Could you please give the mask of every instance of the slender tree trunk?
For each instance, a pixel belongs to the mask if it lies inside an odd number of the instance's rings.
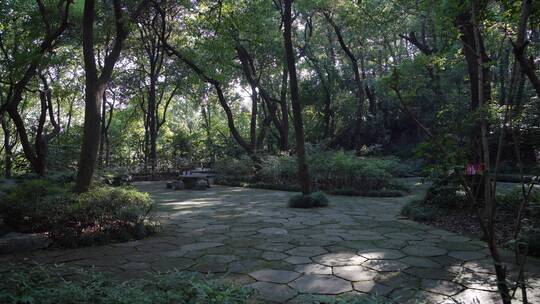
[[[3,130],[4,140],[4,177],[7,178],[11,178],[12,174],[12,148],[13,148],[10,137],[10,132],[9,125],[5,118],[3,116],[1,119],[1,125]]]
[[[250,143],[253,150],[256,151],[258,146],[257,145],[257,126],[258,104],[258,95],[256,87],[252,85],[251,88],[252,109],[251,110],[250,132]]]
[[[106,136],[106,103],[106,92],[104,92],[103,95],[102,99],[101,112],[101,127],[100,125],[101,138],[104,139]],[[99,146],[99,151],[98,156],[99,154],[98,160],[99,158],[98,165],[101,167],[105,166],[104,165],[104,157],[105,143],[103,139],[102,141],[101,139]]]
[[[472,20],[472,12],[467,10],[456,17],[455,23],[460,32],[460,36],[463,46],[462,50],[467,62],[470,87],[470,111],[475,112],[479,110],[480,105],[487,104],[491,96],[491,86],[489,76],[489,71],[487,64],[490,60],[485,50],[482,36],[476,33]],[[472,128],[470,133],[471,145],[471,161],[477,164],[483,162],[484,148],[481,141],[482,135],[482,127],[480,123],[475,123]],[[483,203],[487,180],[482,176],[475,187],[478,191],[478,201]],[[478,55],[483,64],[478,65]],[[491,164],[483,164],[487,167]],[[479,50],[477,55],[477,49]]]
[[[487,219],[488,239],[488,244],[492,258],[494,262],[498,289],[501,295],[503,303],[507,304],[511,304],[511,298],[506,279],[506,271],[503,265],[498,251],[494,224],[496,209],[496,205],[493,188],[491,177],[490,160],[490,153],[488,139],[488,125],[486,116],[481,118],[480,125],[480,129],[482,153],[482,159],[485,165],[484,176],[484,198],[486,205],[488,220]],[[484,96],[485,93],[490,93],[490,90],[486,90],[485,78],[487,78],[487,68],[484,68],[486,58],[482,40],[479,26],[477,22],[476,17],[478,11],[476,7],[476,0],[473,0],[471,12],[471,28],[473,36],[476,63],[477,79],[478,107],[483,107],[485,103],[489,102],[489,96]]]
[[[149,94],[148,103],[148,123],[150,146],[150,156],[149,154],[151,170],[153,173],[157,168],[157,132],[156,109],[156,80],[155,67],[151,67],[152,70],[150,78]]]
[[[333,28],[336,35],[339,43],[342,49],[348,57],[353,71],[356,88],[356,93],[357,105],[355,121],[354,131],[354,145],[357,150],[361,150],[362,142],[361,134],[363,125],[364,113],[364,102],[365,98],[363,82],[361,77],[357,58],[352,52],[350,48],[347,45],[344,39],[340,28],[334,21],[330,15],[326,13],[325,17],[328,22]]]
[[[301,104],[299,98],[299,93],[296,70],[295,57],[292,41],[292,20],[291,13],[293,0],[284,0],[284,6],[283,23],[284,27],[283,38],[289,75],[289,79],[291,98],[291,103],[293,110],[294,125],[296,141],[296,149],[298,165],[298,172],[299,182],[303,194],[307,195],[311,193],[311,184],[308,165],[306,158],[304,133]]]
[[[527,33],[527,23],[530,16],[532,14],[533,8],[532,0],[523,0],[521,8],[520,20],[518,32],[517,39],[515,43],[513,43],[513,50],[516,58],[520,65],[523,72],[529,79],[532,85],[535,90],[538,97],[540,98],[540,79],[537,75],[533,58],[527,58],[525,52],[528,42],[526,37]]]
[[[286,63],[283,67],[281,87],[280,98],[281,117],[280,140],[280,151],[288,151],[289,147],[289,116],[288,118],[289,112],[287,100],[288,80],[288,69]]]

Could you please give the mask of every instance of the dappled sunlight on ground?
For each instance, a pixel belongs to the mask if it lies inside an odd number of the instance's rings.
[[[163,231],[149,239],[105,246],[67,250],[48,250],[25,257],[27,262],[65,263],[112,272],[123,280],[142,276],[148,271],[169,271],[173,269],[198,272],[254,288],[264,302],[312,303],[330,297],[341,296],[358,298],[376,295],[400,303],[452,303],[459,301],[470,304],[476,297],[482,303],[499,303],[492,268],[485,243],[396,217],[404,204],[412,198],[420,196],[427,187],[416,179],[404,180],[414,191],[408,197],[394,198],[378,198],[330,196],[331,205],[326,208],[304,210],[286,208],[287,199],[295,193],[266,190],[214,186],[207,191],[178,190],[165,189],[165,182],[143,182],[135,184],[140,190],[149,192],[158,204],[155,214],[162,223]],[[532,291],[528,298],[540,301],[537,293],[540,269],[533,262],[527,269],[530,274]],[[13,262],[17,257],[1,258]]]

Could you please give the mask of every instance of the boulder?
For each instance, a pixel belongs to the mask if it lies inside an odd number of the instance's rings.
[[[0,254],[9,254],[26,252],[44,248],[50,246],[51,241],[46,235],[42,234],[26,234],[14,232],[11,232],[1,237],[0,238]]]

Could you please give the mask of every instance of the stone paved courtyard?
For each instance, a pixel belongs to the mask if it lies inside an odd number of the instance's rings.
[[[387,297],[401,303],[499,303],[493,272],[484,242],[398,218],[399,209],[414,195],[421,195],[426,186],[415,186],[412,196],[397,198],[368,198],[331,196],[331,207],[307,210],[285,208],[287,200],[292,193],[266,190],[221,187],[217,186],[207,191],[176,191],[165,189],[164,182],[141,182],[137,187],[152,194],[159,206],[156,216],[162,221],[163,231],[149,239],[105,246],[67,250],[47,250],[23,256],[0,256],[0,262],[33,261],[44,263],[62,263],[111,271],[121,279],[130,279],[142,276],[151,271],[162,272],[178,269],[218,275],[222,278],[255,288],[263,302],[311,303],[315,295],[319,300],[338,295],[357,297],[373,294]],[[531,303],[540,303],[540,272],[537,261],[531,259],[527,269],[530,280],[529,299]]]

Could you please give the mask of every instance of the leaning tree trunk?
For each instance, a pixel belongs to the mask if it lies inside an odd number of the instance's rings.
[[[291,103],[293,111],[293,122],[295,131],[299,181],[303,195],[311,194],[311,184],[308,165],[306,160],[305,145],[304,132],[301,107],[299,97],[299,93],[295,61],[295,56],[292,41],[292,25],[291,8],[293,0],[285,0],[285,5],[283,18],[284,30],[283,34],[286,57],[290,81],[289,79],[291,98]]]

